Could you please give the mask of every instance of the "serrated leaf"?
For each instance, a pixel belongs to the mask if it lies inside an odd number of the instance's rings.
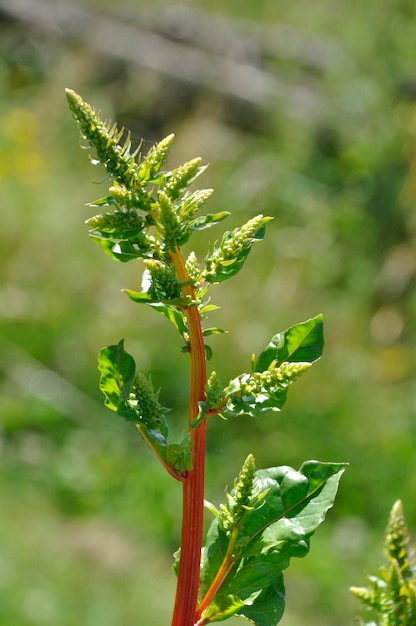
[[[206,546],[203,551],[202,572],[202,596],[208,591],[221,567],[226,574],[214,592],[213,602],[218,597],[234,596],[245,602],[244,606],[236,611],[236,615],[245,616],[259,626],[274,626],[282,617],[284,606],[284,591],[282,571],[287,568],[292,557],[303,557],[309,550],[310,537],[322,522],[329,508],[333,505],[340,478],[345,468],[345,464],[308,461],[298,471],[286,466],[257,471],[252,497],[253,507],[248,507],[235,532],[226,534],[217,518],[213,521],[208,532]],[[230,540],[235,543],[230,550]],[[211,603],[205,609],[207,613]]]
[[[101,374],[100,383],[100,389],[105,397],[105,405],[113,411],[117,411],[121,401],[125,399],[129,391],[135,375],[135,366],[134,359],[124,349],[124,338],[117,345],[113,345],[102,349],[99,354],[98,359],[98,368]]]
[[[291,327],[284,331],[275,335],[267,346],[259,356],[254,369],[259,372],[264,372],[275,360],[277,365],[279,365],[284,362],[304,362],[311,363],[319,359],[322,354],[324,344],[323,331],[323,319],[321,314],[304,322]]]

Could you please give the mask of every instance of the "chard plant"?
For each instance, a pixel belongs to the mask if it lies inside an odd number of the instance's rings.
[[[105,211],[87,219],[91,239],[111,258],[123,263],[141,261],[143,268],[140,290],[124,289],[133,302],[146,305],[166,318],[174,325],[183,342],[183,349],[190,361],[190,391],[188,416],[183,421],[183,438],[177,442],[170,437],[168,411],[163,405],[148,376],[138,370],[122,339],[99,353],[100,386],[108,408],[135,425],[147,445],[170,475],[183,485],[181,541],[174,568],[177,575],[177,588],[171,626],[201,626],[236,615],[244,617],[258,626],[274,626],[283,616],[285,597],[283,574],[292,557],[302,557],[308,554],[310,539],[332,505],[345,463],[305,461],[298,470],[283,465],[256,470],[254,456],[249,454],[225,500],[218,508],[208,505],[213,518],[204,541],[203,534],[204,506],[204,470],[207,426],[216,415],[227,419],[258,418],[271,411],[279,412],[285,403],[289,386],[321,356],[323,348],[323,321],[320,315],[275,334],[258,356],[248,359],[247,371],[236,376],[224,387],[215,371],[207,372],[207,362],[213,354],[205,342],[210,335],[224,333],[221,329],[206,325],[207,316],[217,308],[207,296],[210,287],[230,279],[241,270],[254,243],[263,239],[270,217],[257,214],[240,227],[226,233],[210,248],[202,263],[192,251],[185,259],[181,250],[193,234],[221,223],[229,214],[224,212],[202,215],[199,211],[212,193],[212,189],[194,190],[191,186],[204,169],[198,157],[172,170],[164,169],[174,135],[169,135],[143,155],[140,146],[132,152],[130,134],[101,119],[99,113],[72,90],[66,90],[67,99],[85,142],[95,152],[91,162],[105,166],[110,184],[108,195],[88,205]]]

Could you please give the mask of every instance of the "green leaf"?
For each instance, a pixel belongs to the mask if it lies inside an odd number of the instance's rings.
[[[111,239],[99,237],[94,235],[90,235],[91,240],[99,245],[107,255],[116,260],[123,262],[127,262],[142,257],[142,253],[137,249],[128,241],[116,241]]]
[[[122,290],[124,291],[129,298],[135,302],[142,303],[151,304],[155,304],[157,303],[154,298],[151,297],[148,293],[149,292],[137,292],[133,290],[127,289]]]
[[[225,211],[214,214],[209,214],[204,216],[200,216],[192,220],[189,224],[189,228],[196,231],[205,229],[210,227],[222,221],[230,215],[230,212]]]
[[[259,356],[254,369],[258,372],[264,372],[275,360],[277,365],[279,365],[284,362],[304,362],[311,363],[319,359],[322,354],[324,344],[323,331],[323,319],[321,314],[304,322],[291,327],[281,333],[276,334],[266,348]]]
[[[212,602],[213,616],[218,616],[215,605],[222,606],[228,596],[234,597],[245,603],[234,613],[248,618],[258,626],[274,626],[282,617],[284,606],[284,588],[282,571],[287,568],[292,557],[304,557],[309,550],[309,541],[316,528],[322,523],[329,508],[333,505],[340,478],[346,465],[338,463],[321,463],[317,461],[308,461],[297,471],[289,467],[277,467],[256,471],[251,502],[235,530],[226,532],[221,526],[220,518],[214,519],[208,532],[206,546],[203,551],[202,572],[202,596],[208,591],[220,567],[226,566],[226,576],[216,590],[213,600],[202,615],[210,615]]]
[[[134,359],[124,349],[124,338],[118,344],[107,347],[101,350],[98,357],[98,368],[101,374],[100,385],[100,389],[105,397],[105,405],[112,410],[117,412],[119,407],[120,402],[124,401],[128,395],[135,376],[135,366]]]
[[[226,620],[236,614],[238,610],[242,609],[245,605],[244,601],[233,595],[219,595],[215,599],[203,613],[202,616],[204,623]]]
[[[97,207],[108,206],[116,204],[116,202],[113,196],[109,195],[108,196],[101,198],[91,202],[87,203],[87,206],[93,207]]]
[[[202,333],[204,337],[217,334],[224,334],[228,332],[228,331],[214,327],[211,328],[203,329]]]
[[[176,476],[181,476],[192,467],[191,458],[191,439],[188,433],[180,443],[168,443],[168,426],[164,413],[167,409],[160,406],[157,399],[158,393],[154,393],[151,383],[140,374],[136,376],[136,370],[133,357],[124,350],[124,339],[117,344],[101,350],[98,357],[99,369],[101,373],[100,388],[105,397],[105,405],[119,415],[136,424],[143,438],[156,455],[166,467],[171,469]],[[141,383],[141,388],[136,387]]]
[[[167,304],[157,303],[149,303],[149,306],[163,315],[173,324],[183,338],[185,332],[187,331],[186,317],[182,311],[175,307]]]

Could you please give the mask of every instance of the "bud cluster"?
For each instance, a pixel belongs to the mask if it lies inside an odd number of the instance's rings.
[[[231,277],[240,270],[250,250],[253,243],[263,238],[265,224],[273,218],[263,216],[260,214],[250,220],[241,227],[225,233],[220,244],[215,246],[213,251],[206,259],[206,269],[204,273],[205,279],[211,283],[218,283]]]
[[[277,367],[272,367],[262,372],[253,372],[241,385],[241,395],[251,395],[256,396],[265,390],[272,391],[280,387],[285,387],[296,379],[302,374],[310,368],[310,363],[296,362],[285,362]]]
[[[182,233],[182,229],[175,206],[167,194],[163,191],[159,191],[158,197],[160,213],[160,221],[163,232],[164,247],[166,251],[171,251],[175,249],[175,247],[181,244]]]
[[[164,412],[167,410],[159,404],[157,396],[154,392],[151,381],[142,374],[138,373],[135,378],[128,401],[129,407],[134,410],[139,422],[143,422],[147,426],[151,426],[158,429],[165,437],[167,434],[167,427]]]
[[[220,504],[219,523],[224,530],[230,535],[233,529],[239,526],[243,516],[247,511],[252,509],[251,503],[255,484],[255,461],[254,457],[251,453],[246,459],[240,472],[234,484],[234,488],[232,492],[227,494],[227,505]]]
[[[70,108],[80,127],[81,132],[85,139],[95,148],[98,162],[104,165],[113,178],[128,188],[135,186],[139,183],[139,173],[138,166],[135,160],[135,154],[130,153],[131,144],[129,134],[123,146],[118,144],[124,133],[124,128],[118,130],[116,125],[102,122],[98,113],[75,92],[67,89],[66,93]]]
[[[150,275],[151,283],[148,293],[153,299],[163,301],[176,299],[181,297],[181,283],[176,277],[173,266],[167,264],[159,260],[149,259],[144,261],[145,266]]]
[[[206,404],[208,409],[214,409],[223,402],[224,396],[224,391],[222,386],[215,371],[212,371],[208,379],[206,386]]]
[[[390,558],[396,560],[403,575],[409,579],[413,577],[413,573],[409,560],[409,535],[407,526],[404,515],[403,506],[399,499],[394,505],[390,514],[389,520],[385,536],[385,549]]]
[[[198,157],[177,168],[171,172],[165,175],[166,184],[165,189],[166,194],[173,200],[177,200],[183,192],[203,170],[205,168],[201,168],[201,159]]]
[[[200,279],[201,275],[201,269],[196,256],[195,252],[192,251],[188,256],[186,260],[185,265],[187,272],[191,281],[195,283]]]
[[[94,230],[103,233],[111,234],[120,239],[132,238],[138,235],[143,229],[145,225],[144,220],[140,217],[136,211],[124,211],[116,210],[112,213],[98,214],[85,221]]]

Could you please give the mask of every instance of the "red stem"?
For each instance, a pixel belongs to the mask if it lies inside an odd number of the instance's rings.
[[[190,353],[190,400],[189,405],[188,428],[193,442],[192,453],[192,469],[187,474],[183,482],[183,506],[182,517],[181,550],[175,603],[172,621],[172,626],[194,626],[196,620],[203,527],[204,499],[204,478],[206,435],[206,418],[196,428],[192,429],[189,424],[198,416],[198,402],[205,399],[206,369],[205,351],[199,311],[196,306],[186,307],[189,337]],[[189,278],[181,254],[176,249],[171,257],[176,269],[177,276],[181,282],[188,282]],[[193,286],[187,286],[183,289],[184,295],[188,294],[195,298]]]

